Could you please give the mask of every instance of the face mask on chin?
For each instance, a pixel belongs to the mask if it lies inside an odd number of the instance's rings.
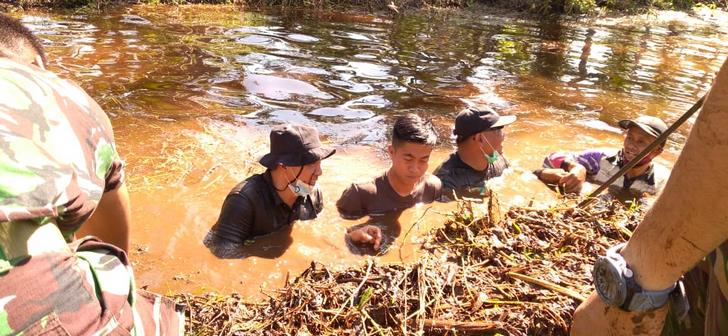
[[[498,151],[493,147],[485,137],[482,137],[485,141],[493,150],[492,154],[488,155],[480,146],[480,150],[489,165],[493,164],[498,160],[500,156]]]
[[[303,169],[302,166],[297,175],[292,182],[289,180],[288,188],[296,195],[300,197],[305,197],[311,194],[311,193],[314,188],[313,186],[302,181],[298,179]],[[286,172],[286,176],[288,176],[287,171]]]

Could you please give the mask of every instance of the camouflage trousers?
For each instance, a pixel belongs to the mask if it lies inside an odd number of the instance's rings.
[[[125,253],[116,247],[101,242],[90,236],[70,244],[74,253],[48,253],[12,261],[11,266],[0,270],[0,335],[180,335],[184,332],[184,319],[183,310],[165,297],[134,288],[134,278]]]

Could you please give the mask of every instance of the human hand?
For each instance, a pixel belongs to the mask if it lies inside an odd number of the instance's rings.
[[[580,165],[576,165],[568,172],[561,176],[559,180],[558,185],[563,188],[566,193],[580,193],[582,186],[586,179],[586,169]]]
[[[572,336],[593,336],[642,335],[640,336],[660,335],[664,325],[667,311],[667,305],[654,311],[646,312],[628,312],[615,307],[610,307],[603,302],[595,291],[576,310],[573,317],[570,334]]]
[[[353,242],[373,244],[374,250],[379,250],[381,242],[381,230],[379,227],[372,225],[368,225],[352,230],[348,234],[350,238]]]

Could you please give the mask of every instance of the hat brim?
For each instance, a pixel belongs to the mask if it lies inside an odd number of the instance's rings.
[[[660,136],[660,133],[651,127],[645,124],[633,121],[634,120],[622,120],[617,124],[623,129],[628,129],[632,126],[636,126],[638,127],[647,133],[655,137],[656,138]]]
[[[504,116],[500,116],[496,123],[495,123],[489,128],[494,128],[506,126],[516,121],[517,117],[513,115],[508,115]]]
[[[320,160],[323,160],[335,154],[336,149],[334,149],[323,147],[319,147],[310,150],[302,154],[293,154],[277,155],[270,153],[266,154],[259,159],[259,163],[269,169],[274,169],[278,164],[282,164],[286,166],[302,166],[313,163]]]

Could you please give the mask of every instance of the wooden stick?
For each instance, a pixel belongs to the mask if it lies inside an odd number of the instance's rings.
[[[473,334],[480,334],[492,331],[503,330],[502,324],[494,322],[467,322],[437,319],[424,319],[424,327],[429,330],[437,329],[454,330],[458,331],[458,333]]]
[[[538,285],[561,294],[571,297],[581,302],[585,301],[587,299],[579,293],[575,291],[552,283],[547,281],[535,278],[521,274],[513,272],[506,273],[513,278],[529,283]]]

